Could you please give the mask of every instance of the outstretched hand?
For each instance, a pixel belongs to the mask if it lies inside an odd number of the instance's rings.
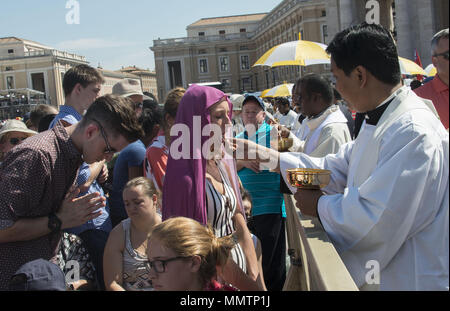
[[[279,169],[279,155],[278,151],[273,148],[268,148],[258,144],[250,140],[233,138],[231,139],[226,139],[226,148],[228,154],[232,154],[235,159],[245,163],[247,161],[259,163],[260,170],[270,170],[275,171]]]

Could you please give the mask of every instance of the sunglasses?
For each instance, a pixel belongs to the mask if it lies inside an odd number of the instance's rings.
[[[11,145],[15,145],[14,146],[19,144],[20,142],[25,140],[26,138],[26,137],[24,138],[11,138],[9,141]]]
[[[103,127],[100,122],[95,119],[92,119],[92,121],[96,122],[98,125],[100,129],[101,134],[104,140],[106,145],[106,149],[104,150],[104,154],[106,154],[115,153],[116,151],[112,148],[111,147],[109,143]]]
[[[433,57],[443,56],[445,60],[449,60],[449,53],[450,51],[447,51],[442,53],[436,54],[434,54]]]

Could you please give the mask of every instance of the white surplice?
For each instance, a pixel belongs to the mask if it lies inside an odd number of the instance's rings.
[[[280,113],[280,114],[276,116],[278,119],[280,124],[290,129],[294,128],[294,126],[298,118],[298,115],[295,111],[291,110],[290,109],[288,113],[284,115]]]
[[[291,131],[289,136],[293,141],[293,146],[289,148],[289,151],[296,152],[302,152],[314,157],[321,157],[338,151],[340,146],[352,140],[347,124],[347,120],[337,105],[330,105],[319,117],[312,119],[306,118],[299,129],[295,132]]]
[[[324,190],[328,195],[321,197],[318,204],[318,214],[325,229],[358,287],[362,289],[399,290],[448,290],[449,282],[449,135],[436,117],[430,106],[412,92],[403,87],[384,102],[394,98],[375,127],[364,123],[357,139],[342,146],[337,154],[319,158],[313,158],[301,153],[283,153],[280,157],[281,172],[286,181],[286,169],[296,167],[319,168],[332,170],[331,182]],[[380,266],[379,284],[371,285],[374,260]]]

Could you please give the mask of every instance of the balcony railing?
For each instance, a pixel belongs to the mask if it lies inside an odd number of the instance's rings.
[[[24,52],[24,54],[22,55],[14,55],[2,56],[1,55],[0,60],[6,60],[17,59],[26,58],[39,57],[52,56],[56,57],[63,58],[80,61],[85,62],[87,63],[86,58],[85,56],[81,56],[76,54],[55,50],[45,49],[47,50],[39,50]]]
[[[295,198],[291,195],[285,195],[285,202],[287,218],[286,227],[288,239],[288,252],[291,258],[291,264],[283,290],[290,291],[357,291],[359,290],[323,228],[317,218],[304,216],[295,208]]]
[[[209,36],[187,37],[179,38],[163,39],[153,40],[153,47],[160,47],[174,45],[183,45],[204,42],[215,42],[220,41],[237,40],[248,39],[252,38],[255,34],[254,32],[244,32],[246,33],[241,33],[229,34]]]

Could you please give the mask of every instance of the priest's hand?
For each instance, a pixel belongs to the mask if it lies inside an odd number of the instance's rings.
[[[278,151],[271,148],[267,148],[252,141],[243,139],[238,139],[235,138],[226,140],[226,149],[228,154],[233,154],[233,156],[236,160],[247,161],[251,161],[255,162],[256,159],[260,165],[260,170],[267,169],[274,171],[279,171],[279,155]]]
[[[296,207],[300,210],[302,214],[309,216],[318,217],[317,208],[320,197],[325,194],[320,190],[298,189],[294,196],[296,200]]]

